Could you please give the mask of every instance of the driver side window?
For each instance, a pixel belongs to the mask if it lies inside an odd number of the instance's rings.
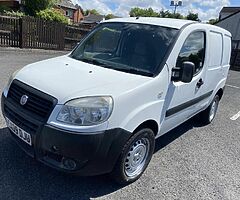
[[[204,63],[205,53],[205,32],[201,31],[199,31],[197,32],[191,33],[185,41],[177,59],[177,62],[176,67],[182,67],[183,62],[187,61],[191,62],[195,64],[195,71],[194,75],[195,75],[199,72],[200,72],[203,67]]]

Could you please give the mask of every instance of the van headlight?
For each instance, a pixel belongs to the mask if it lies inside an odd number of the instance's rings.
[[[112,97],[85,97],[83,98],[75,99],[68,102],[64,105],[63,106],[57,117],[57,121],[63,122],[69,124],[81,126],[87,126],[96,125],[105,122],[110,116],[112,112],[113,106],[113,101]]]

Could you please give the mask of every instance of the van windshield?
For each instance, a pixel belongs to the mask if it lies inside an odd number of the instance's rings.
[[[148,76],[155,76],[166,54],[169,47],[178,33],[177,29],[170,28],[153,25],[126,23],[102,23],[88,35],[78,46],[72,53],[70,56],[75,59],[103,67],[126,72]]]

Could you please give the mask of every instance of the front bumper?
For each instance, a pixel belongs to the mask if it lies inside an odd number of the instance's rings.
[[[36,133],[31,135],[33,143],[31,147],[22,141],[12,133],[13,138],[22,149],[31,156],[51,167],[62,171],[86,176],[102,174],[111,172],[122,150],[124,145],[130,137],[131,133],[120,128],[94,133],[83,133],[79,134],[74,132],[65,131],[46,124],[42,124]],[[6,115],[4,107],[6,98],[2,95],[1,102],[2,111],[5,118],[7,117],[14,122],[10,115]]]

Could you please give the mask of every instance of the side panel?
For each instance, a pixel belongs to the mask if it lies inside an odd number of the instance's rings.
[[[231,34],[227,31],[223,29],[210,25],[196,24],[192,24],[185,28],[181,34],[172,52],[167,61],[170,71],[169,75],[171,75],[171,70],[175,67],[176,63],[176,59],[182,45],[184,41],[191,32],[205,30],[206,34],[206,49],[205,60],[202,74],[200,73],[193,78],[192,84],[201,77],[205,83],[201,86],[201,90],[193,92],[191,86],[180,82],[178,83],[171,82],[168,91],[164,105],[164,109],[166,114],[163,118],[162,122],[163,121],[160,132],[158,136],[159,136],[171,130],[190,118],[201,111],[207,108],[214,96],[220,88],[224,88],[226,81],[228,72],[230,65],[229,65],[231,53]],[[168,110],[177,105],[178,110],[186,105],[191,105],[192,101],[193,102],[197,102],[197,100],[201,100],[195,105],[182,110],[179,114],[173,117],[167,117]],[[193,97],[193,101],[189,99]]]
[[[202,69],[195,75],[190,83],[176,82],[171,81],[168,90],[164,106],[165,114],[163,122],[161,128],[159,136],[167,132],[180,124],[188,119],[196,113],[200,109],[201,102],[203,98],[209,98],[210,95],[204,93],[202,87],[198,87],[197,85],[200,80],[204,81],[207,65],[208,64],[204,61]],[[168,59],[167,63],[171,71],[177,64],[177,59],[183,47],[187,43],[185,43],[188,39],[190,35],[196,32],[206,33],[206,27],[198,24],[197,26],[193,25],[194,26],[189,26],[183,30],[176,43],[171,54]],[[191,51],[197,44],[194,46],[195,41],[192,40],[193,43],[189,43],[189,51]],[[186,47],[184,51],[188,51]]]
[[[108,129],[112,129],[114,127],[118,127],[126,130],[132,132],[141,124],[145,121],[149,120],[153,120],[157,122],[160,129],[160,120],[163,109],[162,110],[169,83],[169,71],[167,65],[165,65],[162,71],[158,76],[134,89],[127,91],[115,98],[114,109],[112,114],[109,120],[109,125]]]
[[[204,80],[205,82],[203,86],[203,91],[206,93],[210,91],[210,90],[213,91],[211,98],[205,99],[205,100],[200,103],[202,103],[201,107],[203,108],[207,107],[210,103],[213,97],[216,93],[217,92],[216,90],[218,86],[222,81],[224,77],[223,74],[222,66],[221,66],[223,54],[223,34],[220,32],[209,30],[208,33],[207,41],[208,45],[207,52],[207,62],[208,60],[206,76]]]
[[[227,77],[230,66],[229,61],[230,63],[231,53],[232,48],[231,45],[231,37],[225,34],[224,33],[223,39],[224,43],[223,46],[224,44],[223,49],[223,56],[222,63],[223,73],[224,77]]]

